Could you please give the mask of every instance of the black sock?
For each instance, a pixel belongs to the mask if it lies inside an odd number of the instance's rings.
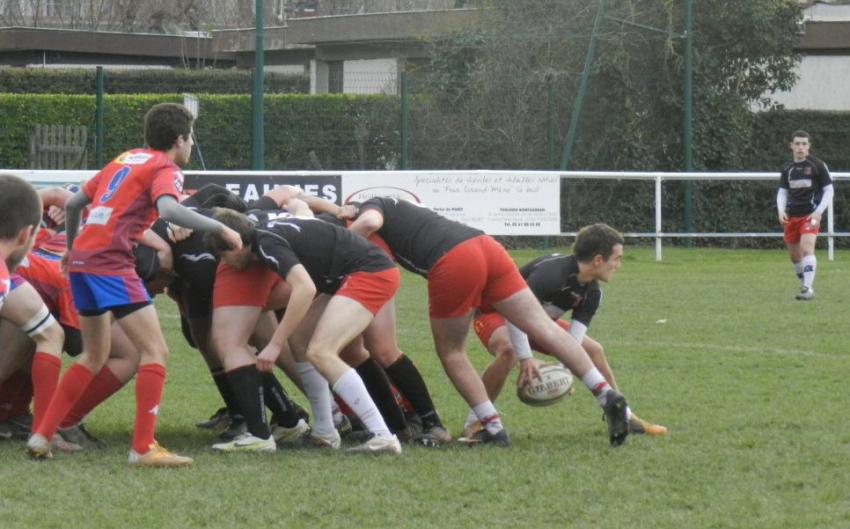
[[[271,435],[266,420],[262,386],[260,374],[255,365],[247,365],[227,372],[227,377],[243,416],[245,417],[247,428],[252,435],[265,439]]]
[[[265,403],[272,412],[272,420],[277,424],[287,428],[291,428],[295,426],[300,418],[296,412],[294,407],[286,392],[274,374],[270,372],[261,374],[264,393],[264,397]]]
[[[385,372],[373,359],[369,358],[355,369],[362,379],[369,393],[392,433],[397,433],[407,429],[408,425],[401,409],[395,399],[389,381]]]
[[[433,426],[442,426],[429,392],[421,375],[414,363],[407,356],[402,355],[398,360],[386,368],[385,371],[393,383],[410,403],[423,422],[423,426],[426,430]]]
[[[211,375],[222,398],[230,416],[240,415],[241,411],[236,400],[226,374],[223,368],[216,368],[211,370]]]

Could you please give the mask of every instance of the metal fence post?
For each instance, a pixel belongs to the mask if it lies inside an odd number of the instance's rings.
[[[661,175],[655,175],[655,235],[656,257],[656,261],[662,261],[662,194],[662,179]]]
[[[409,94],[409,81],[407,72],[402,71],[400,78],[400,169],[410,169],[410,117]]]
[[[98,168],[103,167],[105,163],[104,160],[104,90],[105,82],[104,69],[101,65],[96,68],[96,105],[95,128],[95,163]]]

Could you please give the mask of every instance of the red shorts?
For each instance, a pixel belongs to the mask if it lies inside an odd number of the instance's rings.
[[[458,244],[447,253],[433,266],[428,275],[429,313],[432,318],[449,318],[461,316],[482,305],[489,305],[507,298],[527,287],[513,260],[504,248],[493,237],[482,235]]]
[[[377,272],[355,272],[346,276],[341,286],[335,295],[348,297],[360,303],[374,315],[394,296],[400,286],[400,273],[397,267]]]
[[[488,347],[492,334],[499,328],[505,325],[505,320],[503,316],[497,312],[480,313],[474,320],[474,329],[476,334],[484,346]],[[570,323],[565,320],[558,319],[554,322],[566,331],[569,331]],[[533,341],[529,341],[532,350],[545,353],[540,346]]]
[[[272,291],[278,284],[284,282],[278,274],[259,262],[253,262],[244,270],[238,270],[222,262],[217,267],[213,298],[213,308],[229,306],[244,306],[265,307]]]
[[[788,221],[784,224],[784,238],[785,242],[793,244],[799,243],[803,234],[818,234],[820,229],[820,223],[812,224],[809,216],[803,216],[799,217],[788,217]]]

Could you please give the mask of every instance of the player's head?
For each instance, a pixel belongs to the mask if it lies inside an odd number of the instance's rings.
[[[194,118],[187,108],[182,105],[174,103],[162,103],[152,107],[145,116],[144,128],[145,142],[152,149],[174,153],[174,161],[180,165],[184,165],[189,162],[193,145],[192,130]]]
[[[615,270],[621,266],[622,262],[624,239],[620,233],[606,224],[602,223],[597,223],[582,228],[579,232],[573,247],[573,253],[577,260],[593,271],[595,279],[607,282]]]
[[[254,224],[249,218],[242,214],[226,208],[216,208],[213,218],[235,231],[240,235],[243,245],[241,250],[232,250],[226,240],[217,232],[209,232],[205,234],[204,241],[206,248],[228,265],[239,270],[245,269],[253,259],[251,244],[254,238],[256,229]]]
[[[6,265],[11,270],[15,269],[32,247],[41,222],[42,212],[42,202],[34,187],[24,180],[16,176],[7,174],[0,174],[0,233],[0,241],[6,249],[5,256]]]
[[[790,141],[790,147],[796,160],[802,160],[808,156],[811,145],[811,138],[808,132],[801,130],[796,130],[791,134]]]

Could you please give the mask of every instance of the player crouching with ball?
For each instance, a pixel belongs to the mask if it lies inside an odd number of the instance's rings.
[[[597,369],[613,389],[619,389],[601,344],[587,335],[587,329],[600,304],[603,295],[598,282],[608,282],[616,270],[621,266],[624,240],[621,234],[606,224],[599,223],[582,228],[577,235],[572,254],[567,256],[555,254],[540,257],[521,267],[520,272],[548,315],[571,335],[584,349]],[[512,369],[519,362],[520,374],[517,382],[521,396],[528,385],[542,382],[538,361],[533,358],[532,350],[556,356],[528,339],[527,335],[504,319],[500,314],[482,308],[474,323],[476,334],[495,359],[481,377],[491,400],[495,401]],[[668,428],[642,420],[627,408],[630,434],[667,435]],[[475,414],[470,412],[464,427],[464,437],[473,434],[480,426]],[[544,405],[560,399],[570,387],[563,386],[550,401],[536,403]],[[560,319],[569,310],[573,314],[570,322]]]

